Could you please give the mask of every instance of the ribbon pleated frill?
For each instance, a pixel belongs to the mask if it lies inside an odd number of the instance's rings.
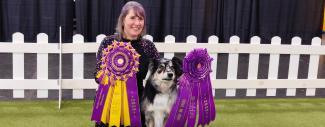
[[[100,83],[96,94],[96,98],[93,106],[93,110],[91,120],[98,122],[101,122],[110,126],[115,126],[119,127],[120,125],[136,127],[141,127],[141,122],[139,104],[139,100],[137,84],[136,75],[135,75],[138,70],[139,63],[139,59],[140,55],[133,48],[130,43],[113,41],[111,45],[110,45],[102,51],[101,66],[100,65],[101,70],[97,72],[96,78],[98,78],[99,83]]]
[[[200,125],[204,126],[208,124],[215,119],[216,113],[215,107],[212,94],[212,89],[210,77],[211,68],[211,64],[212,58],[208,54],[206,49],[195,49],[189,53],[185,57],[183,61],[183,75],[179,78],[178,83],[179,87],[178,92],[178,96],[173,106],[165,126],[168,127],[184,127],[185,125],[188,127],[194,127],[196,124],[196,117],[198,111],[198,117],[197,126]]]

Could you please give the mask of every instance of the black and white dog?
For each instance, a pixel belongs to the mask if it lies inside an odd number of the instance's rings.
[[[170,59],[163,58],[158,61],[155,61],[149,64],[149,77],[147,80],[144,90],[142,98],[143,100],[141,104],[141,111],[145,116],[145,123],[147,127],[163,127],[168,117],[172,107],[176,99],[177,95],[177,79],[181,76],[182,72],[182,62],[178,57],[173,57],[172,60]]]

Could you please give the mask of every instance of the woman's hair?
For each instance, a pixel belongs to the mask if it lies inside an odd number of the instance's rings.
[[[137,16],[142,17],[144,20],[144,24],[143,29],[140,36],[143,36],[146,32],[146,20],[145,11],[143,7],[140,3],[134,1],[130,1],[126,3],[123,7],[119,16],[118,21],[116,27],[116,32],[120,34],[120,35],[124,35],[124,20],[129,11],[130,10],[132,9],[136,15]]]

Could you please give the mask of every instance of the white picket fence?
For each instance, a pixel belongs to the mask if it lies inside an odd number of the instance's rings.
[[[197,43],[196,37],[192,35],[187,37],[186,43],[175,43],[175,37],[171,35],[165,36],[165,42],[160,43],[156,42],[155,44],[159,52],[163,52],[165,57],[170,58],[174,56],[174,53],[185,53],[197,48],[206,48],[213,59],[211,78],[214,89],[226,89],[226,96],[232,97],[236,95],[236,89],[247,89],[246,96],[256,96],[256,89],[267,89],[266,96],[276,96],[276,88],[287,88],[286,96],[296,96],[296,88],[306,88],[306,96],[315,96],[315,88],[325,88],[325,79],[317,79],[320,55],[325,55],[325,46],[321,44],[321,39],[317,37],[312,39],[312,45],[301,45],[301,39],[297,37],[292,38],[292,45],[281,45],[281,37],[273,37],[270,44],[260,44],[260,38],[256,36],[252,37],[250,44],[240,44],[239,37],[233,35],[230,39],[230,43],[218,43],[218,37],[214,36],[209,37],[208,43]],[[48,90],[60,90],[61,96],[61,89],[73,89],[72,96],[73,99],[84,99],[84,89],[96,89],[97,85],[93,79],[84,79],[84,57],[83,53],[96,53],[101,41],[106,35],[99,35],[96,39],[96,43],[84,43],[84,39],[82,35],[73,35],[73,43],[48,43],[48,36],[42,33],[37,36],[37,43],[24,43],[24,35],[16,32],[13,36],[13,43],[0,43],[0,53],[12,53],[13,61],[13,79],[0,79],[0,89],[8,89],[13,90],[13,98],[24,98],[24,90],[32,89],[37,91],[37,98],[48,98]],[[48,79],[48,53],[64,54],[69,53],[73,53],[73,78],[71,79],[60,79]],[[37,53],[37,79],[24,79],[24,53]],[[227,79],[216,79],[217,65],[217,59],[218,53],[229,53]],[[238,57],[240,53],[249,53],[248,79],[237,79],[238,61]],[[259,54],[270,54],[270,59],[268,75],[268,79],[257,79],[259,59]],[[290,58],[288,79],[278,79],[279,58],[280,54],[290,54]],[[308,79],[297,79],[298,75],[298,69],[300,54],[306,54],[310,55],[308,74]],[[153,40],[152,36],[146,34],[145,39]]]

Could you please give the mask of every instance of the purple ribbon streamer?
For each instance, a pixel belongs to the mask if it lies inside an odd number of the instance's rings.
[[[93,120],[97,122],[100,122],[101,120],[101,118],[104,106],[110,85],[109,84],[107,85],[99,85],[99,87],[97,91],[96,96],[95,102],[93,106],[93,110],[91,120]]]
[[[189,114],[188,117],[187,122],[188,120],[187,125],[189,127],[193,127],[195,126],[196,118],[196,111],[197,107],[198,93],[199,95],[198,90],[199,88],[197,83],[195,83],[189,87],[191,87],[191,89],[192,95],[190,99],[190,103],[188,109]]]
[[[134,74],[134,76],[129,78],[127,81],[127,89],[129,109],[130,117],[131,127],[141,127],[141,121],[139,103],[139,99],[138,92],[136,76]]]
[[[200,113],[199,118],[198,125],[203,125],[207,124],[210,120],[210,106],[209,102],[210,104],[209,96],[208,87],[209,87],[207,83],[206,84],[206,80],[202,80],[200,84],[200,88],[199,95],[200,95],[199,100],[200,104],[199,105],[200,109],[199,111]],[[205,79],[207,79],[206,77]]]
[[[185,125],[186,119],[188,117],[183,117],[187,115],[187,111],[186,111],[188,104],[190,96],[190,91],[188,85],[189,84],[187,80],[186,80],[184,76],[182,76],[179,80],[179,85],[178,96],[175,103],[174,104],[171,111],[166,123],[165,127],[182,127]]]
[[[216,115],[216,111],[215,107],[214,100],[212,92],[212,86],[210,78],[210,76],[206,77],[209,79],[207,80],[206,80],[209,87],[208,91],[209,95],[209,99],[210,111],[210,119],[211,117],[210,121],[213,121],[215,119]]]

